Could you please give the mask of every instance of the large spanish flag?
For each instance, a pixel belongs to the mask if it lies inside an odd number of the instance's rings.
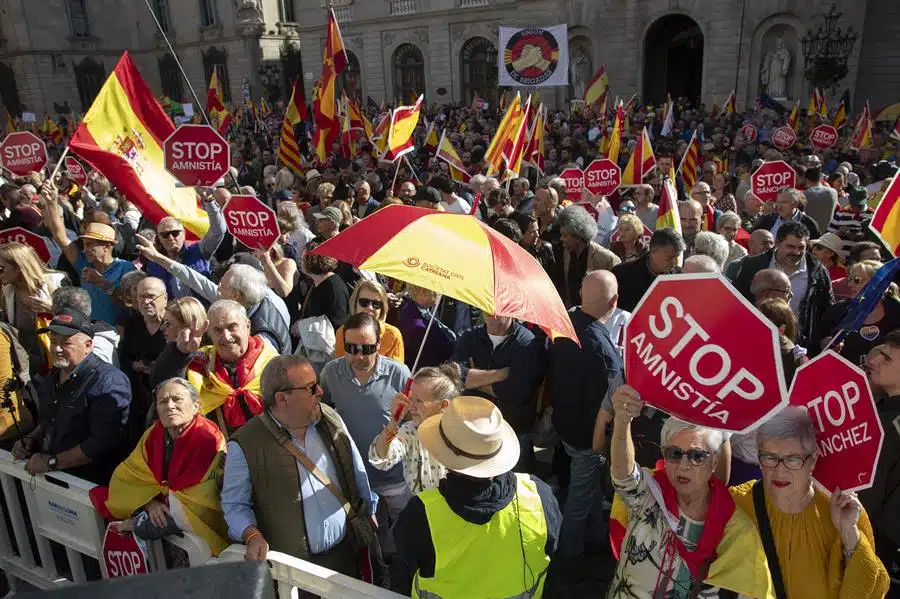
[[[876,208],[875,213],[869,225],[870,229],[874,232],[889,250],[894,257],[900,256],[900,172],[897,173],[883,194]]]
[[[126,51],[104,85],[76,131],[69,148],[99,171],[153,223],[158,223],[163,217],[172,216],[180,220],[193,238],[200,238],[209,228],[209,218],[200,206],[192,188],[176,188],[176,180],[164,169],[163,142],[176,129],[153,95]]]
[[[583,98],[587,106],[596,106],[600,115],[605,115],[609,89],[608,78],[605,69],[605,64],[602,64],[592,78],[585,90]]]
[[[383,161],[393,161],[414,150],[414,133],[418,124],[423,97],[421,94],[413,106],[401,106],[394,109],[387,135],[387,145]]]
[[[642,184],[644,178],[656,164],[655,158],[647,129],[644,127],[641,137],[637,142],[628,163],[622,173],[621,182],[621,186],[636,186]]]

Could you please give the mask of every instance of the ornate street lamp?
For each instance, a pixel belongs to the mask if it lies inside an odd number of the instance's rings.
[[[825,88],[833,91],[848,72],[847,61],[855,43],[859,36],[850,25],[844,32],[837,24],[842,16],[833,2],[828,12],[824,16],[824,29],[822,23],[817,26],[815,31],[810,27],[806,36],[800,39],[805,60],[805,77],[814,87]]]

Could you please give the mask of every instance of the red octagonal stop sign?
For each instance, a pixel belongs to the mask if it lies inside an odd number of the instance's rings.
[[[807,408],[814,426],[819,454],[813,474],[814,478],[831,492],[838,487],[843,491],[855,491],[871,487],[881,449],[884,433],[865,372],[830,349],[797,369],[790,393],[790,404]]]
[[[781,189],[796,187],[796,172],[789,164],[782,160],[764,163],[758,170],[751,175],[751,191],[764,202],[775,201],[778,193]]]
[[[42,262],[48,263],[51,257],[46,238],[22,227],[15,227],[0,232],[0,244],[4,244],[14,242],[25,244],[33,248]]]
[[[828,149],[834,146],[838,137],[838,132],[832,125],[826,124],[821,124],[812,130],[810,137],[810,142],[817,151]]]
[[[603,195],[607,196],[613,193],[617,189],[620,184],[621,178],[621,170],[617,164],[611,160],[607,159],[598,159],[591,162],[584,171],[584,187],[594,195]]]
[[[71,181],[80,187],[83,187],[87,181],[87,174],[83,165],[75,158],[71,156],[67,156],[64,161],[64,165],[67,175]]]
[[[165,169],[185,186],[207,186],[212,185],[227,173],[230,165],[230,146],[216,130],[206,125],[184,124],[177,128],[164,142]]]
[[[772,142],[775,147],[781,150],[784,150],[789,148],[796,142],[797,136],[796,132],[789,126],[783,126],[774,130],[772,134]]]
[[[572,202],[578,202],[581,200],[584,188],[584,174],[582,170],[574,167],[565,169],[560,173],[560,177],[565,181],[566,187],[566,199]],[[559,198],[560,204],[564,198]]]
[[[223,209],[223,213],[229,232],[239,241],[249,248],[269,250],[279,237],[280,233],[275,211],[254,196],[244,195],[231,197]]]
[[[10,133],[0,145],[0,162],[4,167],[18,176],[24,176],[33,171],[38,172],[49,162],[45,143],[33,133],[26,131]]]
[[[749,302],[718,274],[691,274],[658,276],[637,306],[627,326],[624,352],[626,378],[647,403],[683,420],[704,426],[730,431],[749,431],[788,404],[781,364],[778,332],[774,325],[751,306]]]

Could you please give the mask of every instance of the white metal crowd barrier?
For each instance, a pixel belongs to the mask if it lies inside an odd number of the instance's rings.
[[[0,488],[2,495],[0,506],[0,568],[5,574],[13,593],[25,584],[44,590],[75,583],[82,583],[100,576],[99,561],[106,524],[93,507],[88,494],[93,484],[61,472],[31,477],[24,469],[24,462],[15,462],[9,452],[0,450]],[[271,574],[276,583],[280,599],[289,599],[296,595],[295,589],[301,589],[329,599],[401,599],[399,595],[282,553],[272,552],[267,556]],[[151,543],[148,560],[151,571],[204,565],[208,563],[243,560],[245,546],[232,545],[217,559],[211,557],[209,546],[197,536],[187,533],[182,537],[168,537],[162,542]]]

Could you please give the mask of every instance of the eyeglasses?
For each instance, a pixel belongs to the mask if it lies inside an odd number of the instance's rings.
[[[312,395],[316,394],[320,388],[319,383],[316,381],[305,386],[301,386],[285,388],[277,390],[280,392],[290,392],[298,390],[302,390]]]
[[[709,450],[693,449],[684,450],[676,446],[667,446],[662,448],[662,454],[666,462],[677,463],[681,462],[682,458],[686,456],[691,464],[695,466],[700,466],[704,464],[712,453]]]
[[[781,457],[775,454],[767,453],[759,453],[758,456],[760,465],[764,467],[774,469],[780,464],[784,464],[785,468],[789,470],[800,470],[804,466],[806,462],[813,454],[809,454],[805,456],[796,455],[792,455]]]
[[[164,238],[168,238],[172,239],[176,238],[183,233],[183,230],[174,230],[170,231],[162,231],[158,232],[158,235]]]
[[[378,348],[378,344],[362,344],[350,343],[344,342],[344,349],[346,354],[351,355],[361,354],[367,356],[374,354]]]
[[[792,289],[786,289],[788,290],[783,289],[773,288],[766,288],[761,291],[771,293],[775,293],[783,296],[789,300],[793,298],[793,294]]]
[[[367,298],[358,298],[357,301],[358,305],[364,308],[368,308],[371,307],[377,310],[384,310],[384,303],[379,300],[374,300]]]
[[[167,294],[168,292],[164,291],[158,294],[144,294],[139,296],[138,299],[140,301],[144,301],[153,302]]]

